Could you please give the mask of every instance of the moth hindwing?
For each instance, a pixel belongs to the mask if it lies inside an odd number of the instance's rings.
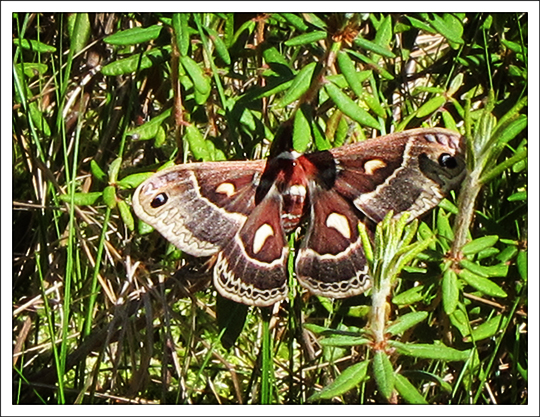
[[[367,224],[369,230],[391,210],[398,216],[405,211],[411,212],[410,220],[420,216],[437,205],[450,189],[457,187],[465,175],[465,165],[461,148],[461,135],[449,130],[435,128],[409,130],[330,150],[301,155],[285,152],[267,161],[196,163],[181,165],[159,172],[138,187],[133,197],[135,213],[180,249],[195,256],[217,256],[213,282],[223,296],[249,305],[268,306],[287,297],[287,261],[288,251],[286,235],[306,220],[306,234],[299,248],[295,264],[296,275],[302,285],[314,294],[330,297],[341,298],[363,293],[370,285],[364,252],[358,232],[359,222]]]

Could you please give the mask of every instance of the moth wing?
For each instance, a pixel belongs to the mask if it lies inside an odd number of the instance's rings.
[[[285,298],[288,292],[287,279],[287,272],[288,246],[282,223],[281,216],[283,197],[274,184],[262,200],[253,210],[237,234],[233,236],[229,242],[218,255],[214,271],[214,283],[219,292],[225,297],[241,303],[263,307],[271,305]]]
[[[325,189],[315,182],[311,180],[309,187],[311,206],[310,220],[306,235],[299,250],[296,260],[296,274],[300,284],[315,294],[333,298],[342,298],[360,294],[366,290],[370,285],[364,251],[358,229],[362,214],[348,201],[334,189]]]
[[[194,256],[210,256],[216,254],[240,229],[255,206],[255,195],[266,161],[261,161],[202,163],[183,164],[156,173],[138,187],[133,196],[133,208],[138,217],[153,227],[178,248]]]
[[[396,214],[406,211],[411,213],[410,220],[420,216],[437,205],[448,191],[456,187],[461,181],[466,172],[462,149],[462,137],[454,131],[439,128],[415,129],[397,133],[330,150],[336,162],[336,172],[333,187],[339,194],[354,202],[354,205],[375,222],[380,222],[391,209]]]

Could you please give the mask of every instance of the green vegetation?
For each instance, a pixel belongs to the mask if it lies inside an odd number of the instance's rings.
[[[13,404],[305,404],[309,403],[520,404],[528,403],[527,262],[527,73],[528,17],[526,13],[313,14],[309,13],[235,14],[21,14],[13,14]],[[322,149],[414,127],[442,126],[459,131],[467,138],[469,174],[459,195],[451,196],[418,223],[384,221],[378,227],[370,261],[383,313],[369,315],[373,292],[341,301],[308,296],[292,278],[290,300],[272,309],[248,308],[215,295],[208,261],[184,255],[133,216],[130,204],[133,189],[158,168],[175,162],[265,158],[281,123],[294,117],[293,144],[298,151]]]

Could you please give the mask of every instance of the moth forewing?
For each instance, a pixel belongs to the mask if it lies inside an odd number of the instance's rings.
[[[138,187],[133,197],[133,207],[136,214],[144,221],[153,227],[178,248],[194,256],[210,256],[216,254],[240,229],[255,206],[254,198],[261,172],[264,166],[264,161],[246,162],[196,163],[176,166],[158,172]]]

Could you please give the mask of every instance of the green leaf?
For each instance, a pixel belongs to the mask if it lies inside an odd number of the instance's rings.
[[[488,235],[490,236],[485,236],[475,239],[463,246],[462,251],[463,255],[471,255],[479,252],[495,245],[499,241],[499,236],[495,235]]]
[[[276,105],[277,108],[282,108],[299,99],[309,88],[315,68],[317,64],[315,62],[311,62],[305,66],[296,76],[293,81],[291,86],[284,96]]]
[[[325,90],[336,105],[338,109],[342,111],[346,115],[360,124],[366,126],[381,130],[380,123],[365,110],[360,107],[334,84],[330,83],[325,85]]]
[[[316,393],[309,398],[308,401],[312,402],[317,400],[328,399],[341,395],[356,387],[367,378],[367,373],[369,361],[364,361],[352,365],[348,367],[330,384],[323,388],[320,392]]]
[[[409,289],[397,295],[392,298],[392,303],[400,306],[411,305],[416,303],[424,299],[424,294],[423,292],[425,288],[424,285],[419,285]]]
[[[465,337],[470,334],[470,328],[468,319],[464,312],[460,309],[456,309],[453,314],[449,316],[452,324],[456,327],[463,337]]]
[[[24,75],[30,79],[38,75],[43,76],[47,72],[48,68],[47,64],[39,63],[25,63],[23,64],[16,64],[15,67],[16,71],[21,74],[24,68]]]
[[[188,56],[180,56],[179,59],[180,62],[191,79],[193,83],[195,88],[202,96],[206,96],[210,93],[211,87],[210,81],[209,77],[205,75],[203,70],[193,59]]]
[[[498,254],[496,258],[499,262],[503,263],[510,262],[517,254],[519,250],[516,246],[507,246],[503,251]]]
[[[326,39],[327,35],[327,31],[316,31],[312,32],[305,33],[290,39],[285,42],[285,45],[291,47],[298,46],[320,41],[321,40]]]
[[[136,71],[139,66],[139,60],[140,62],[140,70],[147,69],[159,64],[169,59],[169,55],[171,48],[170,46],[164,46],[166,47],[153,49],[142,54],[142,58],[137,54],[124,59],[117,60],[102,67],[101,73],[107,76],[117,76],[131,73]]]
[[[356,336],[337,335],[320,340],[319,343],[323,346],[334,346],[338,347],[353,346],[364,345],[370,343],[370,339],[364,338],[366,337]]]
[[[124,189],[135,188],[139,186],[143,182],[154,174],[153,172],[146,172],[142,173],[138,173],[129,175],[118,181],[117,184],[120,188]]]
[[[87,44],[91,34],[91,28],[88,13],[75,13],[70,15],[68,19],[68,25],[70,36],[70,48],[73,52],[75,54],[79,53]]]
[[[383,48],[387,48],[393,37],[392,22],[392,16],[388,14],[388,15],[384,16],[377,30],[375,37],[375,43]]]
[[[189,147],[194,157],[199,160],[206,161],[211,161],[211,156],[206,145],[206,141],[199,130],[191,124],[186,127],[186,134],[185,136],[189,145]]]
[[[445,271],[442,282],[442,298],[444,310],[447,315],[451,315],[456,309],[459,301],[460,290],[456,273],[453,270],[449,269]]]
[[[43,113],[39,108],[37,102],[30,102],[28,107],[30,114],[31,119],[36,127],[43,132],[44,136],[48,137],[52,134],[48,123],[46,118],[44,117]]]
[[[489,266],[483,266],[465,259],[459,261],[461,266],[478,275],[484,277],[505,277],[508,272],[508,265],[503,263],[495,265]]]
[[[397,352],[403,355],[426,359],[431,359],[447,361],[466,361],[470,355],[470,350],[460,351],[441,344],[413,344],[409,343],[407,344],[392,340],[389,340],[388,344],[396,349]]]
[[[139,219],[137,223],[137,234],[142,236],[143,235],[148,234],[154,231],[154,228],[143,221]]]
[[[221,38],[218,32],[211,28],[206,26],[203,26],[206,31],[207,31],[210,38],[213,44],[218,55],[223,61],[227,65],[231,65],[231,60],[230,55],[227,48],[225,44]]]
[[[523,190],[525,191],[519,191],[511,195],[506,199],[511,202],[518,201],[526,201],[527,199],[527,191]]]
[[[517,266],[521,277],[526,281],[528,280],[528,262],[527,255],[528,251],[526,250],[520,250],[517,257]]]
[[[421,30],[428,33],[434,34],[437,32],[428,24],[427,24],[422,21],[410,16],[406,16],[407,18],[410,22],[413,27]]]
[[[449,217],[442,209],[437,211],[437,229],[439,236],[445,238],[447,241],[442,240],[441,242],[446,248],[448,242],[454,241],[454,233],[449,221]]]
[[[165,130],[163,126],[161,124],[158,128],[155,138],[154,143],[154,147],[156,148],[160,148],[165,143],[167,135]]]
[[[363,91],[362,82],[360,81],[359,74],[352,60],[348,54],[344,51],[339,51],[337,57],[338,65],[348,84],[352,90],[358,98],[362,97]]]
[[[161,31],[164,27],[160,25],[155,25],[146,28],[136,27],[117,32],[111,35],[104,38],[103,41],[108,44],[125,46],[130,45],[135,45],[157,39],[160,35]]]
[[[188,24],[189,14],[185,13],[174,13],[172,17],[172,24],[174,31],[175,36],[178,49],[181,56],[185,56],[188,54],[190,43],[190,35],[188,29]]]
[[[397,56],[385,46],[381,46],[374,42],[369,41],[361,37],[355,38],[354,44],[360,48],[373,52],[378,55],[380,55],[386,58],[392,59]]]
[[[159,129],[161,125],[166,119],[170,117],[172,111],[171,107],[159,115],[154,117],[149,121],[139,126],[128,131],[128,135],[131,135],[134,140],[147,140],[155,138],[158,133]]]
[[[311,323],[305,323],[303,327],[308,330],[316,334],[321,334],[324,332],[331,331],[332,329],[327,328],[329,327],[321,326]]]
[[[123,200],[119,200],[118,202],[118,206],[121,218],[130,231],[134,231],[135,228],[134,223],[134,219],[131,213],[131,211],[127,203]]]
[[[464,42],[462,38],[463,31],[463,27],[462,22],[450,13],[445,13],[442,19],[438,14],[433,14],[433,18],[430,22],[433,27],[442,35],[447,38],[449,42],[454,43],[461,46]],[[452,45],[453,49],[457,49],[458,48]]]
[[[108,170],[109,182],[111,184],[115,184],[117,180],[119,171],[121,167],[122,159],[123,158],[119,157],[114,160],[111,163]]]
[[[288,61],[284,58],[282,54],[273,46],[272,47],[266,48],[263,52],[263,57],[265,61],[269,64],[279,64],[290,69]]]
[[[293,147],[296,152],[304,153],[307,149],[312,140],[311,130],[310,123],[304,111],[306,107],[302,106],[297,110],[294,117],[293,134]]]
[[[74,193],[73,199],[73,203],[77,206],[83,206],[92,205],[104,194],[101,192],[90,192],[88,193]],[[68,194],[59,194],[59,199],[64,202],[69,203],[71,202],[71,196]]]
[[[280,13],[280,17],[281,16],[290,24],[301,32],[304,32],[309,28],[302,18],[292,13]]]
[[[404,333],[407,330],[413,327],[419,323],[423,321],[428,317],[428,313],[425,311],[420,311],[418,312],[414,312],[408,313],[400,317],[390,325],[387,327],[386,332],[392,335],[396,335]]]
[[[383,107],[379,102],[376,96],[370,94],[365,91],[364,91],[361,98],[366,104],[372,112],[376,114],[377,116],[382,118],[386,118],[386,113]]]
[[[505,327],[505,326],[508,321],[508,316],[498,315],[491,318],[485,322],[473,329],[470,335],[464,338],[464,342],[478,341],[493,337],[500,330]]]
[[[447,94],[449,96],[453,96],[459,89],[463,85],[463,81],[464,77],[463,73],[458,73],[452,80],[448,89]]]
[[[19,38],[13,38],[13,44],[18,47],[36,52],[43,53],[52,53],[56,52],[56,48],[47,44],[35,40],[31,40],[25,39],[19,40]]]
[[[416,115],[419,119],[429,115],[433,113],[445,104],[446,100],[445,96],[436,96],[425,103],[417,110]]]
[[[391,363],[385,352],[379,350],[375,352],[372,363],[373,376],[382,395],[388,400],[391,398],[394,387],[395,379],[394,375],[394,371]]]
[[[458,275],[462,279],[468,284],[473,287],[485,294],[490,296],[503,298],[507,297],[507,294],[501,287],[490,280],[473,273],[466,269],[460,271]]]
[[[90,169],[94,177],[99,181],[106,183],[108,180],[108,178],[106,174],[100,167],[94,159],[93,158],[90,162]]]
[[[421,394],[407,378],[400,374],[395,374],[395,387],[397,391],[406,402],[410,404],[422,404],[420,405],[428,404],[424,397]]]
[[[528,119],[526,115],[519,115],[516,120],[515,120],[505,127],[498,137],[499,144],[506,144],[509,142],[525,129],[528,123]]]
[[[103,199],[108,208],[113,209],[115,208],[117,203],[116,192],[116,187],[112,185],[108,185],[103,191]]]
[[[326,137],[319,124],[312,120],[311,121],[311,127],[313,136],[313,140],[315,144],[316,149],[320,151],[331,149],[332,147],[330,143]]]

